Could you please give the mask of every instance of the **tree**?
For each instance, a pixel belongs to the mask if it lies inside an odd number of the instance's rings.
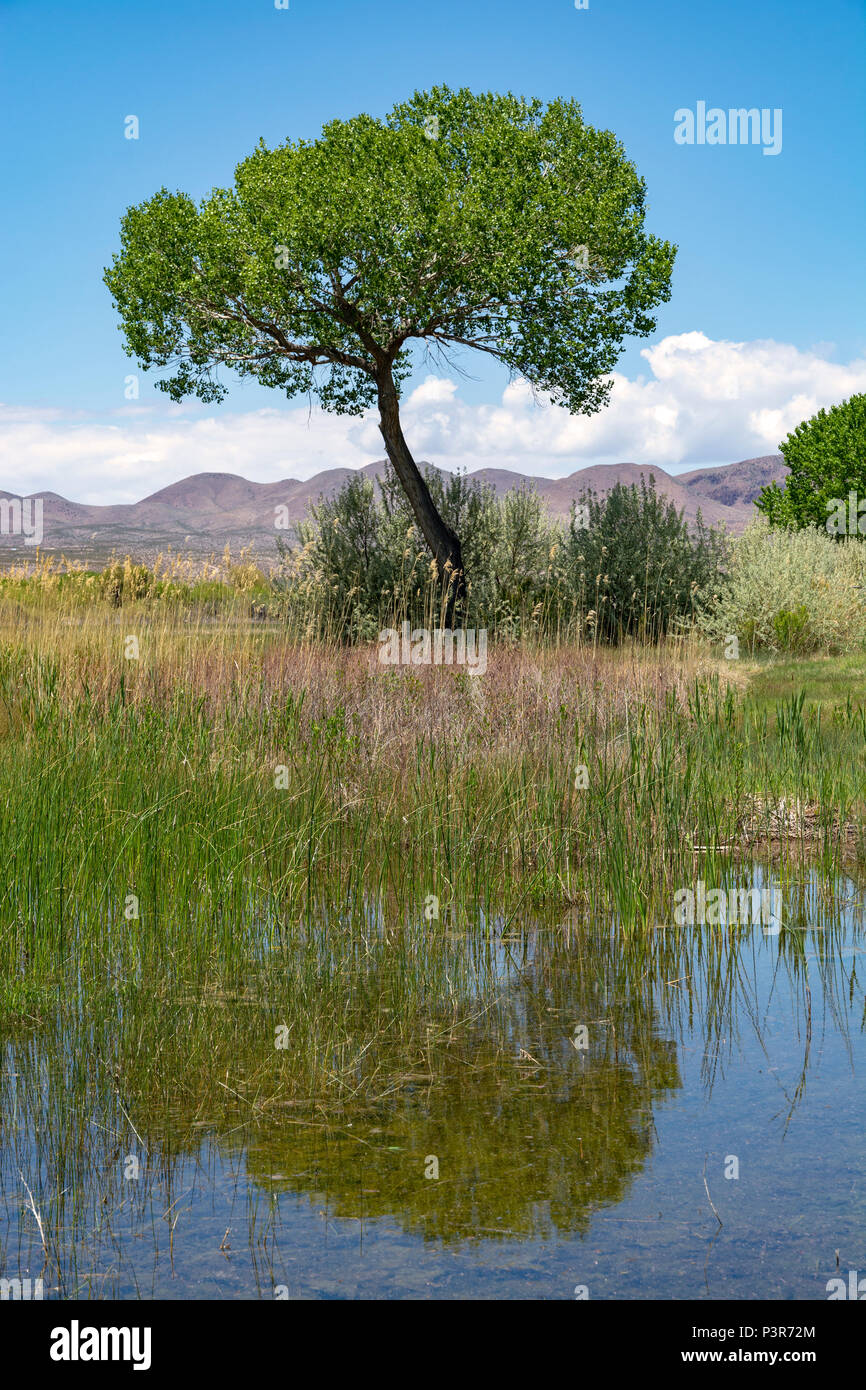
[[[866,394],[859,394],[828,410],[822,409],[810,419],[801,423],[779,446],[789,470],[783,489],[774,482],[763,489],[755,505],[773,525],[797,529],[818,525],[839,536],[866,533],[866,422]],[[856,496],[852,509],[850,501],[851,492]]]
[[[550,102],[438,87],[397,106],[383,122],[365,114],[326,125],[320,138],[268,148],[263,142],[236,169],[234,188],[216,189],[197,206],[188,195],[163,190],[125,213],[120,250],[104,276],[120,315],[128,353],[144,368],[174,366],[173,375],[157,383],[176,401],[190,394],[211,403],[227,394],[216,373],[224,365],[288,394],[314,393],[324,408],[352,415],[376,406],[389,457],[453,600],[465,592],[461,540],[442,517],[404,439],[399,410],[400,386],[409,373],[411,344],[418,339],[443,356],[467,346],[488,354],[573,412],[595,413],[607,400],[610,373],[627,334],[646,335],[656,326],[648,311],[669,296],[675,247],[644,232],[645,186],[612,133],[586,125],[574,101]]]

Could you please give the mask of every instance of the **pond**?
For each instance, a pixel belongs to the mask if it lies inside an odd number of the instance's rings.
[[[71,978],[53,1018],[12,1030],[5,1040],[0,1095],[0,1277],[41,1280],[44,1298],[827,1300],[829,1280],[866,1270],[864,900],[854,880],[803,870],[783,884],[781,926],[660,926],[642,936],[610,922],[543,926],[487,921],[446,931],[420,950],[420,926],[389,934],[370,913],[364,939],[333,920],[230,980],[208,972],[159,986],[147,970],[124,991],[113,975],[100,998],[77,994]],[[318,962],[313,978],[296,957],[313,949]]]

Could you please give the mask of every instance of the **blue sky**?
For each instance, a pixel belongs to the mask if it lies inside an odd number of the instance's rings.
[[[795,423],[796,410],[866,388],[866,279],[862,271],[866,221],[866,9],[860,0],[739,0],[699,7],[663,0],[593,0],[581,11],[569,0],[424,0],[294,0],[282,11],[269,0],[90,0],[85,4],[0,0],[0,88],[5,215],[0,226],[0,256],[5,267],[0,424],[4,487],[53,488],[84,500],[126,500],[209,464],[263,479],[382,456],[374,427],[304,416],[273,394],[238,382],[224,406],[173,411],[143,374],[138,401],[126,402],[123,383],[136,366],[125,356],[102,272],[116,247],[123,210],[164,185],[199,195],[230,180],[234,166],[258,141],[314,136],[326,120],[364,110],[380,115],[416,88],[437,84],[578,98],[590,123],[615,130],[649,186],[649,228],[679,245],[672,300],[659,311],[657,333],[630,346],[619,363],[624,383],[618,411],[602,429],[580,422],[543,423],[534,454],[531,408],[493,364],[466,361],[476,380],[448,383],[438,369],[420,368],[409,418],[416,427],[415,453],[449,463],[565,473],[587,463],[629,457],[683,467],[771,450],[773,429]],[[776,157],[755,146],[680,146],[673,139],[675,110],[711,106],[783,109],[783,144]],[[140,118],[140,140],[125,140],[122,123],[129,113]],[[503,447],[516,421],[521,450]],[[242,416],[251,414],[246,451]]]

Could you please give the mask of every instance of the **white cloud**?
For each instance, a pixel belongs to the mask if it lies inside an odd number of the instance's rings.
[[[776,452],[780,440],[804,417],[866,388],[866,360],[840,365],[826,359],[824,346],[807,351],[769,340],[738,343],[712,340],[699,331],[670,336],[642,351],[650,374],[631,379],[615,372],[610,405],[593,417],[573,417],[561,408],[538,402],[526,381],[509,382],[496,403],[470,404],[460,398],[457,382],[431,375],[408,394],[403,407],[404,430],[415,456],[452,468],[498,467],[557,477],[592,463],[631,461],[676,469]],[[0,487],[23,494],[50,489],[75,500],[97,503],[132,501],[194,472],[230,472],[258,481],[308,477],[327,468],[361,466],[385,454],[374,414],[357,419],[330,415],[304,405],[239,413],[197,405],[133,406],[98,418],[0,405]]]
[[[429,403],[451,402],[457,391],[457,383],[448,379],[429,376],[422,384],[413,389],[406,401],[407,408],[420,408]]]

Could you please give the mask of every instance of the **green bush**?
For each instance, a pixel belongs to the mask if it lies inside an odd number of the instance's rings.
[[[794,610],[782,609],[773,616],[772,622],[779,649],[786,652],[794,653],[809,649],[812,639],[809,611],[805,604],[801,604]]]
[[[749,651],[800,652],[840,652],[861,646],[866,640],[866,550],[856,538],[839,543],[819,527],[790,531],[772,528],[764,518],[756,519],[733,546],[727,574],[714,593],[703,592],[702,598],[706,601],[700,624],[709,637],[722,643],[735,634]]]
[[[721,533],[705,527],[700,516],[691,531],[673,503],[657,494],[652,476],[648,484],[642,479],[639,487],[617,484],[605,498],[586,493],[579,508],[573,510],[567,538],[567,564],[574,586],[583,588],[600,637],[611,643],[629,634],[653,640],[692,617],[696,593],[718,578],[725,560],[727,546]]]

